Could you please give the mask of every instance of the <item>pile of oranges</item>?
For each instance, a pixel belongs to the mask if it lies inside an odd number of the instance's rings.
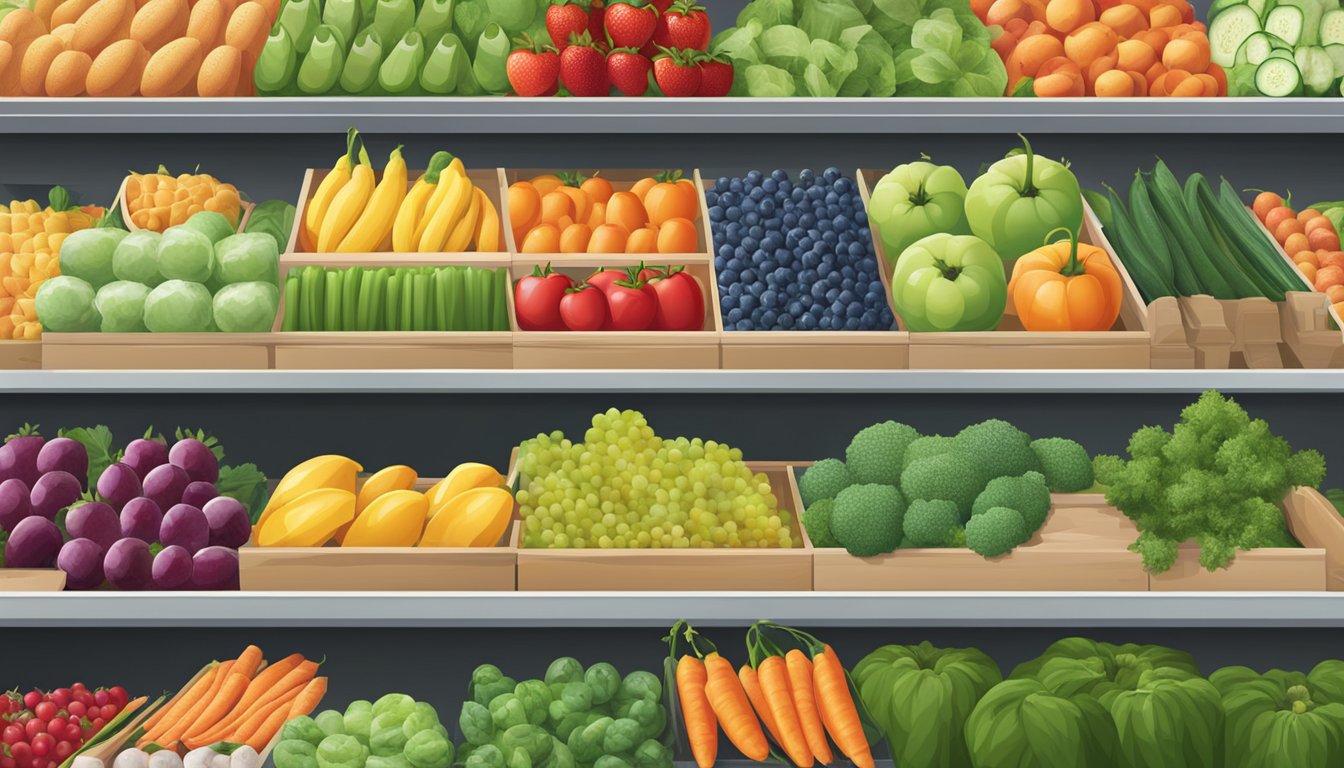
[[[669,171],[640,179],[624,190],[599,174],[587,176],[576,173],[546,174],[512,184],[508,190],[508,208],[514,241],[522,254],[685,254],[700,251],[697,225],[700,210],[698,190],[693,182],[681,177],[680,171]]]
[[[1252,206],[1254,212],[1274,238],[1290,256],[1298,269],[1317,292],[1325,293],[1338,314],[1344,314],[1344,253],[1341,249],[1340,237],[1333,222],[1314,208],[1308,208],[1296,213],[1277,193],[1265,191],[1258,194]]]

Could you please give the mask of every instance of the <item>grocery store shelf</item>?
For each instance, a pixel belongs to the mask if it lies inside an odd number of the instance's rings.
[[[344,133],[351,125],[366,133],[538,133],[681,132],[815,134],[923,132],[930,133],[1001,133],[1024,131],[1043,133],[1344,133],[1344,101],[1337,99],[960,99],[623,99],[423,98],[328,98],[150,99],[0,99],[0,124],[7,133],[248,133]]]
[[[938,593],[630,593],[407,593],[403,592],[239,593],[8,593],[0,595],[0,613],[4,626],[277,626],[281,627],[560,626],[665,626],[680,617],[702,625],[741,626],[761,617],[809,626],[1056,627],[1144,626],[1183,627],[1344,627],[1344,596],[1321,593],[1091,593],[952,592]]]
[[[709,370],[369,370],[295,371],[0,371],[0,389],[7,392],[64,393],[228,392],[233,393],[364,393],[387,392],[427,393],[634,392],[724,393],[781,392],[904,393],[1197,392],[1212,388],[1227,392],[1331,393],[1344,391],[1344,370],[1049,370],[885,371],[811,370],[749,371]]]

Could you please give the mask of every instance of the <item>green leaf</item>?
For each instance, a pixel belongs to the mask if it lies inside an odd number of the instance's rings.
[[[249,233],[260,233],[269,235],[276,241],[278,249],[283,253],[287,248],[292,231],[294,218],[296,213],[295,206],[286,200],[269,200],[255,206],[249,218],[245,231]]]
[[[937,12],[946,16],[940,18],[936,13],[934,17],[919,20],[913,26],[911,40],[913,46],[926,50],[938,50],[949,55],[954,54],[961,45],[962,31],[949,10]]]
[[[927,84],[934,85],[949,82],[958,78],[960,72],[951,57],[945,52],[938,50],[926,50],[911,61],[911,69],[917,79]]]
[[[1010,95],[1013,97],[1035,97],[1034,90],[1034,78],[1028,77],[1024,77],[1018,81],[1013,91]]]
[[[253,463],[247,463],[234,466],[221,466],[218,479],[215,485],[220,495],[228,496],[237,500],[245,507],[252,522],[256,522],[265,506],[269,495],[266,478]]]
[[[179,441],[187,439],[194,439],[203,443],[214,455],[217,461],[222,461],[225,456],[224,450],[215,437],[208,435],[205,431],[200,429],[194,430],[187,428],[178,427],[175,431],[175,438]]]
[[[103,471],[118,460],[120,453],[113,450],[113,434],[107,425],[98,425],[93,427],[81,427],[58,430],[58,436],[75,440],[85,447],[89,462],[89,467],[87,479],[87,487],[94,488]]]

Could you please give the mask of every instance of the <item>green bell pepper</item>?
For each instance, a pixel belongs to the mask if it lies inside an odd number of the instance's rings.
[[[296,80],[299,90],[308,95],[324,95],[333,89],[339,81],[344,65],[344,53],[345,49],[339,30],[324,24],[318,26],[315,32],[308,52],[299,65]]]
[[[1001,320],[1007,303],[1007,287],[1004,266],[994,249],[978,237],[965,235],[935,234],[918,241],[905,250],[895,266],[892,282],[894,307],[908,330],[919,332],[993,330]]]
[[[909,245],[926,236],[942,232],[963,235],[971,233],[965,211],[966,184],[956,169],[950,166],[938,166],[925,160],[898,166],[881,178],[874,188],[868,207],[869,216],[879,229],[886,256],[893,263]]]
[[[970,186],[965,199],[965,211],[972,233],[989,244],[1006,263],[1011,263],[1021,256],[1039,247],[1050,232],[1060,227],[1078,233],[1082,220],[1082,196],[1078,181],[1070,169],[1060,162],[1035,156],[1027,139],[1021,136],[1025,151],[996,162]]]

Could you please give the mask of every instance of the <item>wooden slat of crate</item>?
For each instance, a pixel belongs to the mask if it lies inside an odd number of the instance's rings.
[[[34,370],[42,368],[42,343],[38,341],[5,340],[0,342],[0,370]]]
[[[1290,531],[1305,546],[1323,549],[1326,554],[1326,590],[1331,591],[1344,591],[1344,519],[1332,503],[1317,490],[1310,488],[1295,488],[1284,501]]]
[[[66,583],[66,573],[58,568],[40,569],[0,568],[0,593],[7,592],[56,592],[63,591]]]
[[[1314,291],[1314,287],[1298,269],[1290,256],[1276,240],[1249,207],[1250,216],[1266,239],[1300,279],[1303,287],[1302,291],[1288,292],[1279,307],[1285,361],[1306,368],[1327,368],[1344,366],[1344,325],[1326,295]]]
[[[274,337],[269,333],[48,333],[43,336],[43,368],[50,370],[79,369],[108,370],[142,369],[147,370],[211,370],[234,369],[263,370],[272,367]]]

